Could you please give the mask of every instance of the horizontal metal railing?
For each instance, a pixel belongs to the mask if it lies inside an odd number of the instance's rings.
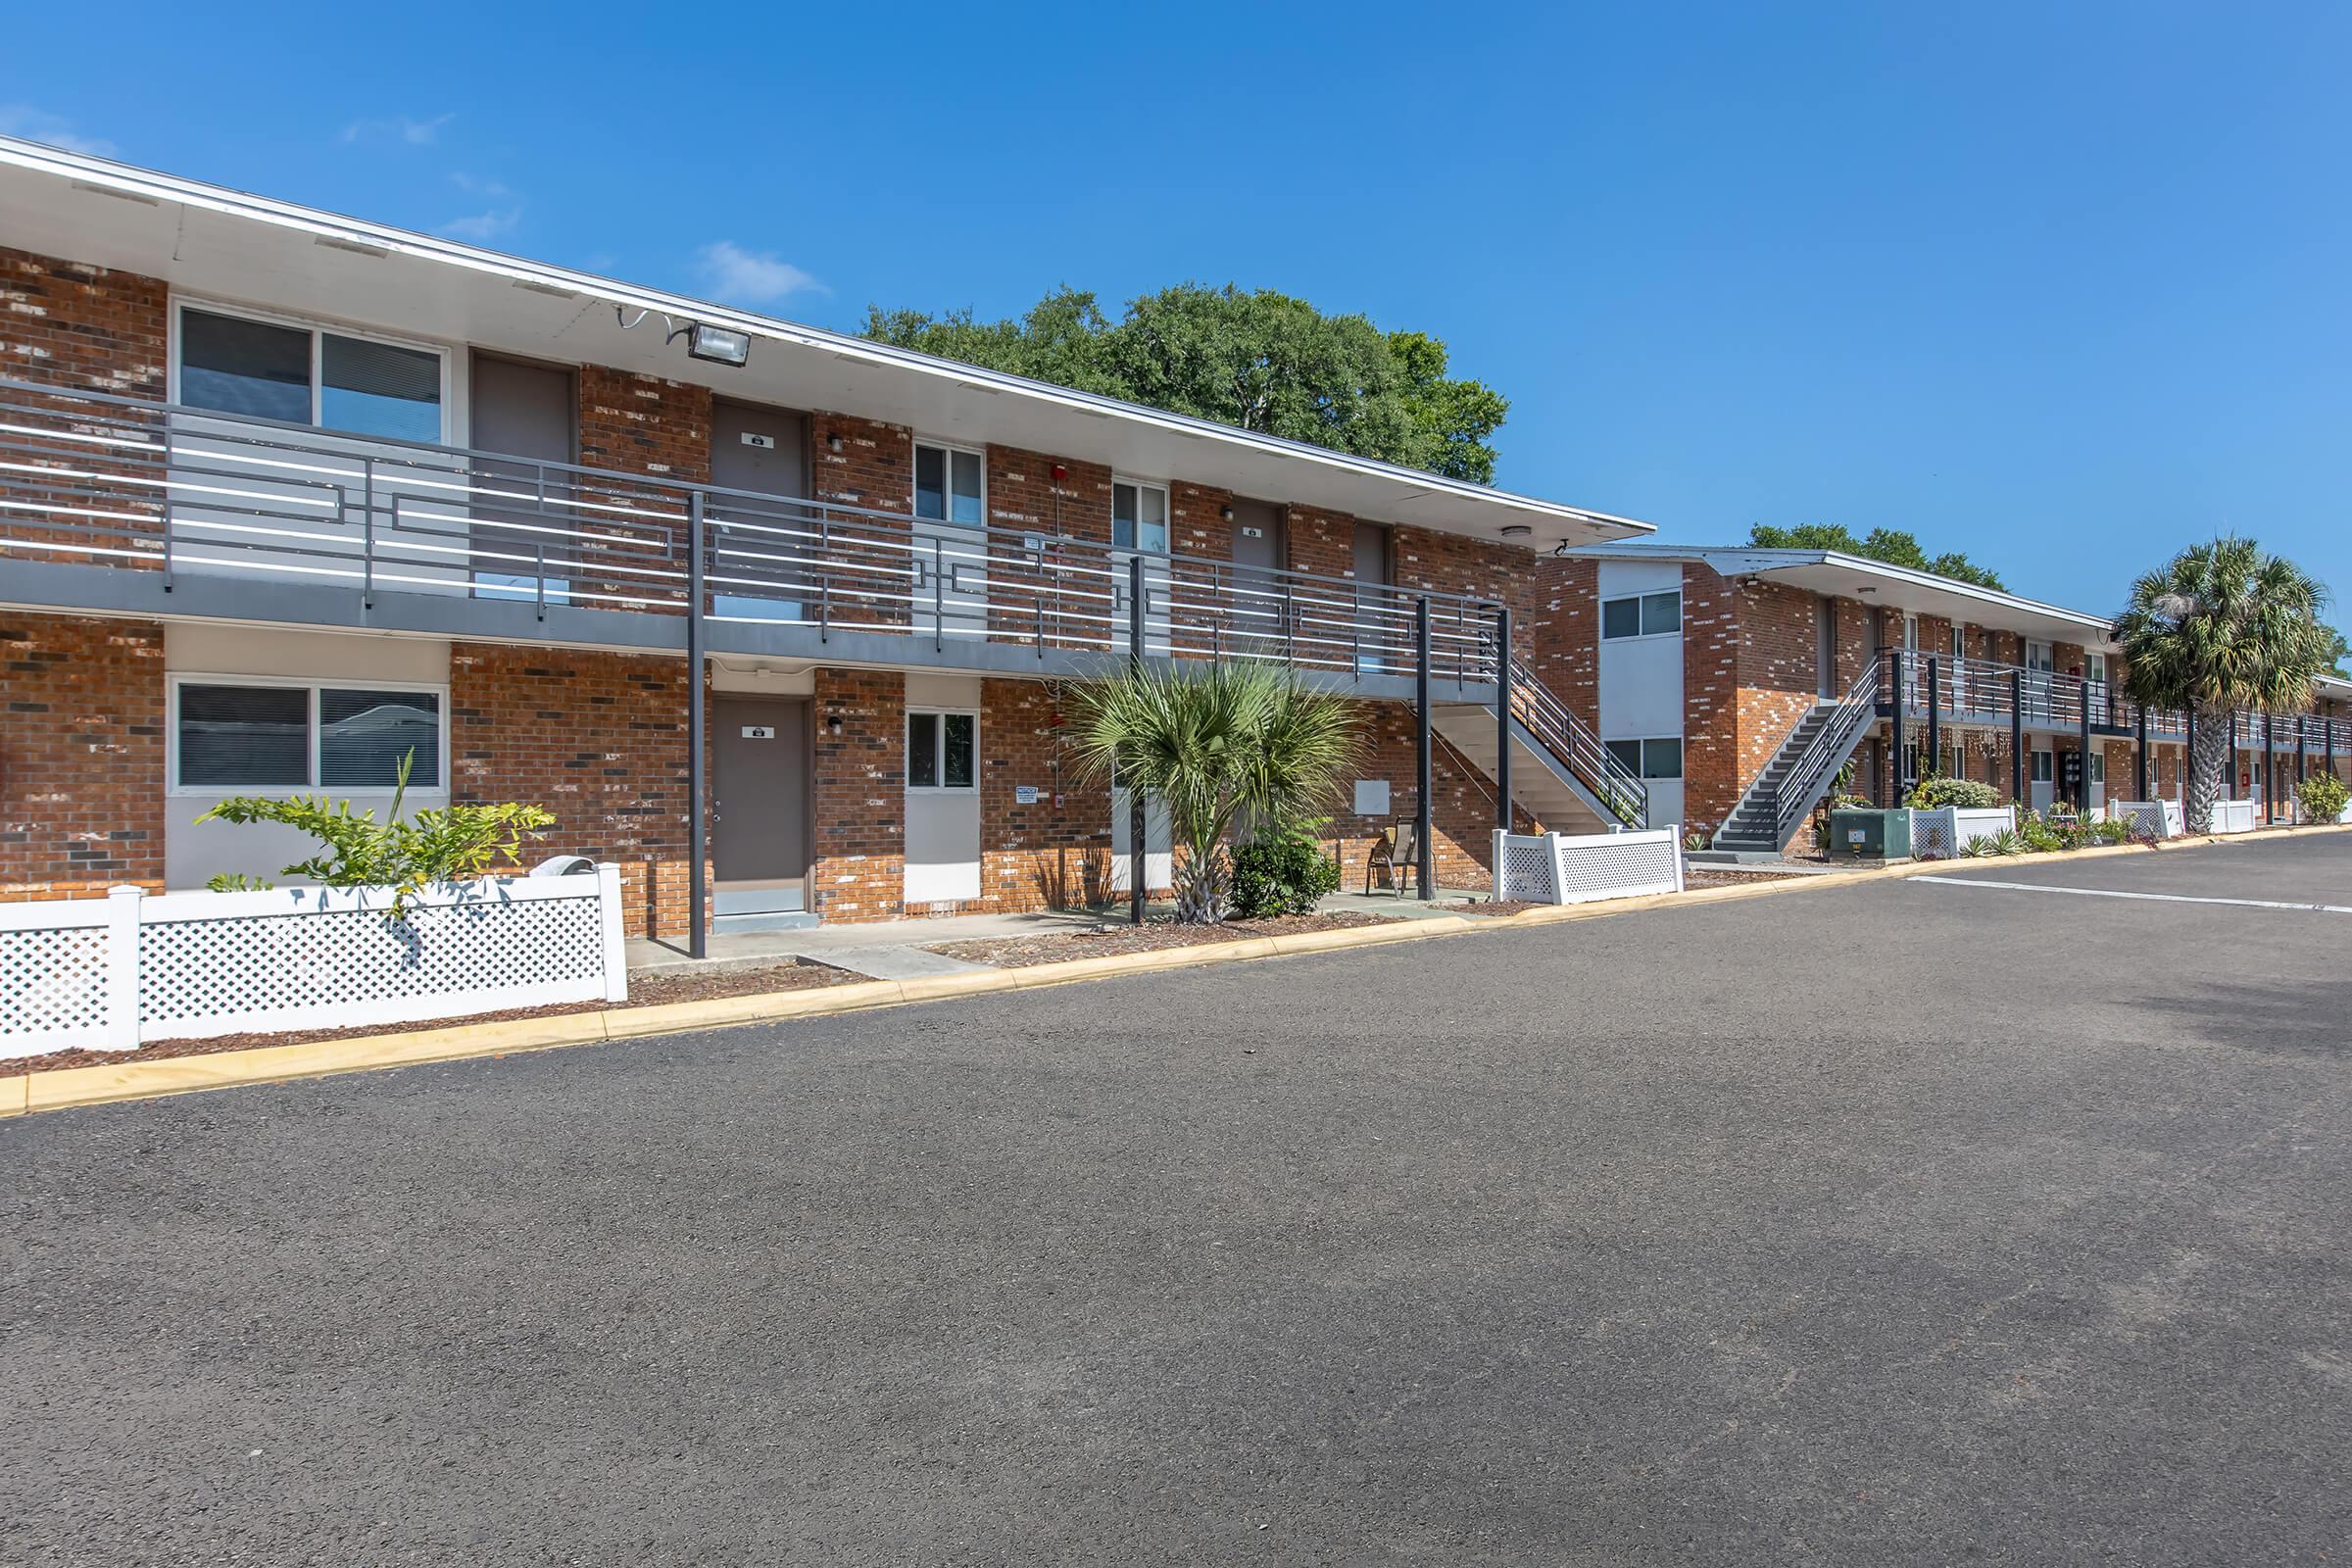
[[[231,574],[357,588],[362,594],[423,593],[532,605],[540,618],[563,607],[674,614],[686,611],[695,517],[701,517],[706,617],[718,624],[805,625],[821,641],[846,632],[892,634],[943,650],[953,641],[1014,644],[1048,655],[1125,652],[1133,635],[1131,550],[1039,530],[957,523],[810,499],[773,496],[484,451],[321,431],[308,426],[0,378],[0,556],[92,563],[158,571],[168,590],[185,573]],[[1493,683],[1496,607],[1463,595],[1379,585],[1181,555],[1145,555],[1143,649],[1156,657],[1267,659],[1338,678],[1407,674],[1416,666],[1416,604],[1430,602],[1432,676],[1468,685]]]
[[[1933,701],[1938,716],[1956,722],[2008,722],[2015,711],[2031,727],[2072,732],[2082,727],[2086,706],[2092,729],[2137,736],[2144,708],[2110,685],[2069,673],[1902,650],[1889,650],[1886,662],[1899,671],[1904,713],[1924,719]],[[2289,752],[2301,744],[2317,754],[2352,755],[2352,719],[2305,713],[2273,717],[2272,749]],[[2183,744],[2188,737],[2188,716],[2181,710],[2144,707],[2148,740]],[[2266,714],[2241,711],[2237,721],[2240,749],[2261,749]],[[1881,708],[1890,707],[1889,696],[1881,694]]]

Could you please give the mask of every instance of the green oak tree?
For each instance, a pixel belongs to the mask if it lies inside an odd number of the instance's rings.
[[[1878,526],[1859,539],[1840,524],[1806,524],[1784,526],[1759,523],[1752,525],[1748,543],[1757,548],[1833,550],[1935,574],[2002,592],[2004,584],[1991,569],[1976,564],[1959,552],[1946,552],[1930,557],[1912,533]]]

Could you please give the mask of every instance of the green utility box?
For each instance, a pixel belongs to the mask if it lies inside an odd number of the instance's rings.
[[[1826,848],[1832,860],[1901,860],[1911,858],[1911,811],[1907,808],[1838,808],[1830,813],[1830,843]]]

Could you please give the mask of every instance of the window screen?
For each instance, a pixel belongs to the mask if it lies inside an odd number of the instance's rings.
[[[305,424],[312,421],[311,370],[312,339],[307,330],[188,310],[182,313],[180,398],[187,406]]]
[[[184,787],[245,788],[254,786],[308,785],[310,691],[302,687],[248,687],[183,684],[178,689],[177,732],[178,783]]]
[[[326,428],[419,441],[438,441],[442,431],[440,405],[440,357],[431,353],[323,333],[321,348],[322,391],[319,422]]]
[[[1642,634],[1649,635],[1678,632],[1681,626],[1680,592],[1664,592],[1642,596],[1641,603],[1641,627]]]
[[[408,784],[413,791],[439,788],[439,698],[437,694],[327,688],[319,692],[319,784],[326,788],[390,790],[398,783],[398,768],[404,755],[415,754]]]

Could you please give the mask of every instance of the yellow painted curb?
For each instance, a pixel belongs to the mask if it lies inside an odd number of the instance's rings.
[[[895,981],[869,981],[778,993],[495,1022],[0,1077],[0,1118],[81,1105],[753,1023],[1069,984],[1099,978],[1363,948],[1453,935],[1576,921],[1948,872],[2243,842],[2251,836],[2241,834],[1975,859],[1963,858],[1823,874],[1791,875],[1722,887],[1524,910],[1508,916],[1452,915],[1389,919],[1376,924]],[[2313,824],[2266,832],[2352,832],[2352,824]]]

